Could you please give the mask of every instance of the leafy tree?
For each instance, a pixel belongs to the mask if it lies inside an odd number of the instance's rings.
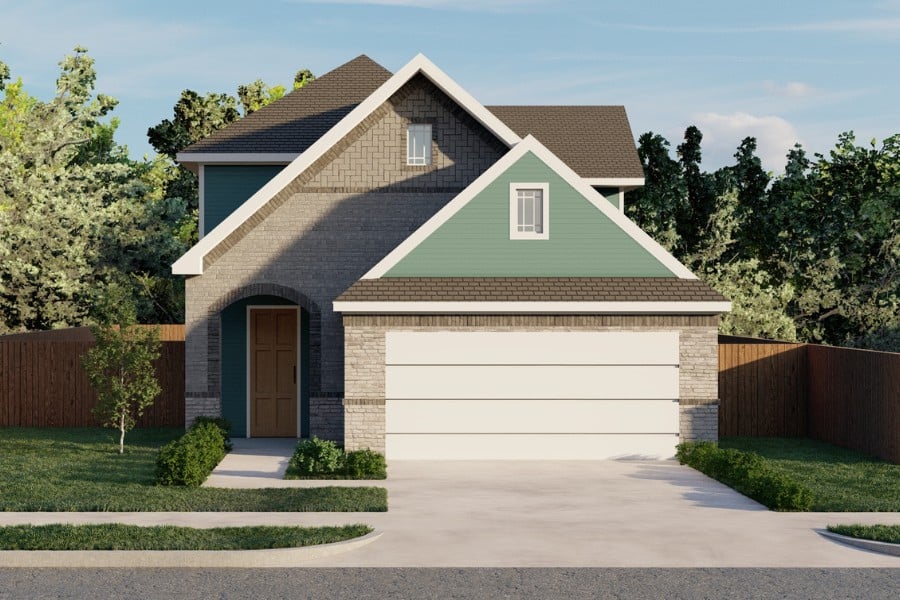
[[[129,161],[126,150],[113,141],[117,121],[103,122],[117,101],[92,91],[95,78],[94,62],[81,47],[74,54],[63,59],[55,96],[45,102],[27,95],[18,82],[6,87],[0,109],[0,307],[0,332],[82,325],[87,320],[102,318],[97,300],[113,282],[132,291],[133,298],[140,300],[146,292],[140,278],[150,278],[158,289],[162,278],[172,282],[167,266],[185,247],[170,233],[177,227],[176,210],[158,191],[165,177],[156,165]],[[157,322],[178,321],[182,317],[176,290],[166,303],[171,317]],[[157,311],[142,312],[142,317],[157,317]],[[153,306],[154,300],[148,298],[140,304]]]
[[[692,125],[686,129],[683,143],[678,146],[677,152],[683,173],[683,178],[687,194],[687,204],[678,216],[677,230],[682,241],[685,254],[693,252],[708,233],[707,226],[715,206],[717,193],[716,178],[701,170],[702,153],[701,148],[702,134],[698,128]]]
[[[308,69],[302,69],[297,71],[294,78],[293,87],[294,90],[298,89],[303,87],[314,80],[315,80],[314,74]]]
[[[98,402],[92,411],[105,426],[118,428],[119,434],[119,453],[123,455],[125,434],[135,426],[137,420],[161,392],[161,388],[156,377],[154,362],[160,355],[159,329],[154,327],[134,328],[135,311],[122,291],[110,288],[109,306],[107,311],[117,323],[91,327],[96,343],[82,359],[82,365],[98,397]]]
[[[678,218],[685,212],[686,190],[682,176],[680,163],[669,156],[669,142],[660,135],[648,132],[640,136],[637,150],[644,170],[645,186],[629,193],[629,201],[626,205],[626,214],[669,251],[673,251],[680,247],[680,238],[678,234]]]

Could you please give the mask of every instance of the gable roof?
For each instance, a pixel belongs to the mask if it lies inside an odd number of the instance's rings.
[[[609,202],[589,184],[533,136],[528,135],[441,209],[364,275],[361,279],[378,279],[383,277],[395,266],[527,153],[531,152],[535,155],[632,239],[678,278],[687,279],[697,279],[691,272],[645,232]]]
[[[173,274],[194,275],[203,274],[203,260],[206,255],[259,210],[264,205],[314,163],[417,74],[424,76],[508,147],[513,146],[521,140],[515,133],[446,74],[423,55],[419,54],[380,86],[362,102],[355,107],[322,136],[205,236],[174,263],[172,267]]]
[[[281,153],[295,156],[305,151],[381,85],[392,76],[389,71],[365,55],[361,55],[303,86],[287,94],[280,99],[215,132],[182,150],[178,155],[179,162],[192,162],[192,155],[204,153]]]
[[[588,179],[592,185],[619,185],[613,182],[591,181],[595,179],[636,179],[629,185],[643,185],[644,172],[635,148],[635,143],[624,106],[488,106],[487,108],[523,138],[530,133],[581,176]]]
[[[274,102],[183,149],[177,156],[178,161],[187,166],[203,162],[263,162],[288,163],[307,149],[391,77],[391,72],[365,55],[360,55]],[[531,133],[593,185],[630,186],[643,185],[644,174],[635,149],[635,141],[623,106],[491,106],[487,109],[506,124],[519,138]]]

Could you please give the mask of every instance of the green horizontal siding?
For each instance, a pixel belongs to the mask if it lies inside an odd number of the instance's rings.
[[[247,410],[247,307],[251,305],[294,305],[293,302],[274,296],[255,296],[234,302],[221,312],[221,374],[222,408],[223,417],[229,420],[232,426],[232,437],[245,437],[248,431]],[[308,369],[308,331],[308,319],[301,322],[305,326],[302,330],[299,350],[301,357],[301,422],[304,428],[308,428],[308,378],[304,376]]]
[[[284,165],[260,165],[256,166],[236,165],[205,165],[204,170],[204,235],[210,231],[284,168]]]
[[[530,151],[459,211],[387,273],[386,277],[473,277],[529,276],[616,277],[674,277],[673,273],[656,259]],[[549,240],[509,240],[509,183],[531,183],[549,182]]]

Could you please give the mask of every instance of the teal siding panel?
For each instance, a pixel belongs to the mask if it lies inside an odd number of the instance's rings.
[[[223,416],[231,422],[233,437],[245,437],[248,431],[247,410],[247,307],[251,305],[294,305],[292,301],[273,296],[255,296],[232,303],[221,312],[221,376],[222,410]],[[303,343],[303,330],[301,330],[301,345],[298,349],[306,360],[308,345]],[[301,394],[301,415],[305,399],[308,414],[308,385],[305,396]],[[303,425],[308,428],[308,415],[303,420]],[[308,319],[305,323],[304,330],[308,330]],[[308,332],[306,338],[308,342]]]
[[[528,277],[566,276],[577,277],[675,277],[672,272],[629,236],[570,185],[530,151],[385,274],[389,277]],[[544,183],[549,183],[549,240],[509,240],[509,183]]]
[[[204,235],[210,231],[284,168],[284,165],[205,165],[204,170]]]
[[[619,202],[619,188],[609,187],[596,187],[595,189],[602,195],[617,209],[622,210]]]

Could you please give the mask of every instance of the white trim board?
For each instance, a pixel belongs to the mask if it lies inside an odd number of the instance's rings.
[[[446,74],[420,53],[402,68],[287,166],[190,249],[172,265],[172,274],[185,275],[198,275],[204,272],[203,260],[206,254],[216,247],[278,193],[294,180],[416,75],[421,73],[509,147],[518,143],[521,138]]]
[[[694,302],[683,301],[679,302],[637,302],[548,301],[544,302],[516,301],[501,302],[497,301],[436,301],[430,302],[408,301],[334,301],[333,311],[343,313],[364,313],[447,314],[466,313],[499,314],[697,314],[719,314],[731,311],[731,302],[698,301]]]
[[[296,313],[296,359],[297,363],[296,370],[296,438],[300,438],[302,434],[301,380],[302,372],[300,366],[302,362],[302,347],[301,343],[302,325],[302,316],[299,305],[246,305],[245,358],[246,393],[245,397],[246,425],[245,438],[251,438],[251,417],[250,400],[251,396],[250,381],[250,349],[251,345],[250,340],[251,328],[250,311],[256,309],[294,309]]]
[[[588,185],[602,187],[640,187],[645,185],[645,178],[615,178],[617,177],[605,178],[583,178]]]
[[[680,279],[697,279],[690,271],[603,196],[535,138],[529,134],[418,229],[364,275],[361,279],[378,279],[382,277],[426,239],[527,153],[532,152],[636,242]]]
[[[287,164],[299,157],[301,153],[247,153],[225,152],[181,152],[176,154],[176,161],[180,163],[213,164]]]

